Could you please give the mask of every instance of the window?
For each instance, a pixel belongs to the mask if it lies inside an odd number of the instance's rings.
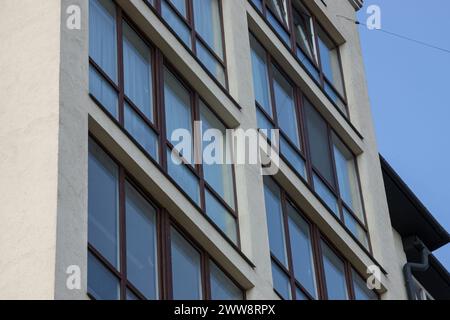
[[[358,274],[353,268],[352,270],[352,276],[353,284],[355,299],[358,300],[378,300],[378,296],[375,293],[375,292],[369,289],[365,280],[360,276]]]
[[[322,242],[321,248],[323,253],[323,261],[325,277],[327,296],[329,300],[347,300],[349,296],[347,286],[345,275],[345,267],[344,263],[332,250],[328,245]]]
[[[158,132],[154,115],[155,111],[153,81],[154,77],[153,60],[154,50],[138,34],[128,23],[122,20],[122,11],[116,8],[112,1],[101,0],[90,0],[90,46],[89,50],[90,58],[90,93],[94,100],[125,128],[127,132],[147,154],[159,162],[159,151]],[[123,34],[122,39],[117,44],[117,34]],[[123,57],[122,61],[118,61],[118,57]]]
[[[201,269],[201,254],[195,250],[176,230],[172,229],[171,232],[171,251],[172,271],[173,293],[173,299],[178,300],[198,300],[202,298]]]
[[[366,248],[370,248],[367,232],[355,157],[304,95],[282,71],[252,34],[250,40],[252,55],[253,78],[258,127],[262,129],[280,128],[280,156],[304,182],[310,185],[335,217],[345,224],[351,234]]]
[[[294,170],[299,175],[306,180],[306,169],[304,149],[302,143],[302,138],[301,129],[299,121],[300,117],[300,112],[297,99],[298,93],[298,88],[294,86],[289,78],[284,75],[280,68],[277,67],[260,43],[251,35],[250,41],[252,52],[252,59],[254,87],[257,108],[258,124],[259,128],[263,129],[280,128],[280,154]]]
[[[272,268],[274,288],[279,295],[284,299],[317,298],[316,277],[314,265],[312,243],[309,223],[302,217],[300,213],[286,197],[284,193],[274,181],[269,178],[265,178],[264,182],[265,188],[265,199],[267,223],[269,230],[269,240],[272,258]]]
[[[348,117],[348,111],[342,71],[339,47],[319,24],[316,18],[312,15],[304,4],[302,0],[249,0],[265,19],[272,28],[276,34],[297,59],[311,77],[321,88],[338,110],[346,117]],[[288,19],[288,12],[292,11],[292,19]]]
[[[254,37],[250,34],[251,54],[252,58],[253,76],[253,84],[256,101],[263,110],[271,117],[273,116],[272,111],[272,107],[270,95],[269,83],[269,79],[268,58],[266,53],[264,49]]]
[[[211,300],[242,300],[243,298],[242,290],[238,288],[234,282],[212,261],[210,259],[209,264],[211,275]]]
[[[227,88],[226,67],[222,23],[221,0],[204,0],[200,1],[180,0],[156,0],[152,1],[146,0],[152,7],[156,9],[163,19],[184,44],[192,51],[201,62],[206,69],[223,87]]]
[[[224,138],[226,131],[226,127],[201,98],[177,73],[164,58],[159,50],[151,44],[127,18],[119,6],[115,6],[112,1],[98,0],[90,0],[90,94],[93,100],[119,125],[143,152],[168,175],[205,216],[234,244],[238,245],[237,209],[234,186],[234,171],[232,165],[223,165],[216,163],[194,164],[194,154],[203,150],[194,150],[194,122],[202,120],[202,130],[213,129]],[[218,23],[220,16],[220,1],[203,0],[195,4],[195,10],[203,15],[196,22],[198,36],[205,40],[204,46],[211,46],[223,58],[222,32]],[[190,15],[192,2],[180,0],[160,1],[179,15]],[[177,129],[184,129],[191,134],[190,148],[177,148],[181,138]],[[215,141],[215,134],[208,142],[201,147],[207,150]],[[123,36],[117,43],[117,35]],[[207,27],[211,24],[215,25],[213,29]]]
[[[345,225],[350,232],[366,249],[370,249],[368,237],[368,230],[366,226],[364,211],[362,203],[360,186],[355,157],[339,137],[335,134],[327,123],[306,99],[304,99],[305,115],[306,125],[310,151],[311,163],[313,175],[313,186],[315,191],[328,207]]]
[[[234,184],[234,174],[232,165],[226,164],[226,154],[223,155],[221,141],[225,141],[226,135],[226,127],[199,97],[188,89],[169,69],[165,68],[164,76],[166,121],[167,151],[167,159],[168,173],[182,188],[195,203],[218,228],[223,234],[235,244],[238,244],[237,215]],[[201,121],[201,129],[203,140],[200,151],[194,149],[193,140],[187,144],[192,145],[191,150],[178,150],[179,136],[172,137],[172,133],[177,129],[185,129],[194,137],[194,121]],[[194,154],[211,155],[212,159],[203,159],[202,164],[194,165]],[[209,137],[205,133],[211,128],[215,134]]]
[[[89,189],[88,262],[88,293],[91,298],[100,300],[179,299],[244,299],[243,291],[212,259],[204,250],[197,246],[183,233],[177,229],[166,211],[155,206],[131,177],[126,174],[124,168],[117,164],[91,137],[89,143]],[[164,281],[169,276],[171,280],[171,286],[166,286]],[[169,223],[162,223],[163,219]]]
[[[328,129],[328,125],[319,114],[305,98],[304,102],[305,108],[305,117],[307,120],[307,127],[308,139],[310,148],[311,160],[313,167],[317,169],[317,174],[320,174],[323,178],[330,186],[335,187],[335,182],[331,154],[329,146]]]
[[[157,236],[156,231],[156,211],[136,189],[127,182],[125,184],[125,192],[126,232],[127,272],[128,278],[147,299],[158,299],[158,294],[157,289],[158,285],[158,281],[156,240]]]
[[[365,282],[356,272],[349,262],[342,258],[334,250],[324,239],[317,226],[307,220],[282,188],[272,178],[264,177],[264,186],[265,204],[271,256],[273,287],[277,295],[283,299],[305,300],[314,299],[377,299],[377,295],[366,286]]]
[[[115,267],[119,269],[119,187],[118,183],[119,179],[119,170],[117,165],[94,143],[90,143],[89,146],[89,193],[88,197],[89,223],[89,235],[88,233],[89,242],[104,256],[107,261]]]
[[[147,299],[158,299],[158,269],[156,249],[156,210],[148,200],[133,186],[124,178],[122,169],[90,138],[89,145],[89,212],[88,239],[89,243],[88,280],[89,294],[96,299],[117,299],[123,296],[123,292],[127,290],[134,295]],[[124,197],[119,196],[124,191]]]
[[[92,0],[89,2],[90,18],[90,32],[89,51],[91,59],[91,65],[89,73],[90,85],[90,91],[116,119],[118,116],[118,99],[117,86],[118,82],[117,59],[117,34],[115,7],[112,2],[104,0]]]
[[[293,1],[293,24],[296,43],[299,48],[313,61],[317,61],[317,57],[315,45],[314,32],[314,24],[313,19],[309,12],[303,5],[300,1]]]

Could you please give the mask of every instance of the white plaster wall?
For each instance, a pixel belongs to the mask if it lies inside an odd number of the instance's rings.
[[[0,225],[0,299],[52,299],[54,294],[55,270],[56,230],[58,170],[59,93],[60,1],[56,0],[39,1],[39,6],[35,0],[2,0],[1,4],[0,17],[0,37],[1,41],[0,58]]]

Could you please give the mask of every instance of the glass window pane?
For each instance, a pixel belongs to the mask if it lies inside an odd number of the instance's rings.
[[[272,108],[270,96],[269,85],[268,71],[267,58],[266,53],[264,49],[254,37],[250,35],[251,52],[252,62],[253,78],[253,82],[255,98],[258,103],[265,111],[268,115],[273,116],[272,112]]]
[[[270,24],[275,30],[276,34],[278,34],[286,45],[290,46],[290,37],[283,26],[279,21],[270,11],[266,11],[267,13],[267,19]]]
[[[236,220],[232,214],[227,211],[222,205],[210,192],[206,190],[205,195],[206,213],[214,222],[229,238],[229,239],[235,243],[237,243],[237,229]]]
[[[209,266],[210,266],[211,280],[211,296],[212,300],[243,300],[243,294],[241,290],[226,276],[224,272],[219,269],[219,268],[214,262],[210,261]]]
[[[331,100],[335,103],[338,108],[344,115],[348,117],[348,113],[346,105],[339,95],[337,94],[335,89],[330,85],[329,85],[327,81],[325,79],[325,82],[324,87],[325,91]]]
[[[264,177],[264,182],[265,200],[267,223],[268,227],[270,248],[273,255],[282,263],[287,267],[284,224],[281,203],[281,196],[279,187],[269,178]]]
[[[152,84],[151,54],[149,48],[131,28],[127,23],[124,23],[123,38],[124,79],[125,93],[148,119],[153,121]]]
[[[89,222],[88,231],[88,235],[89,243],[107,259],[111,264],[117,268],[119,267],[118,241],[119,237],[118,220],[118,167],[98,145],[90,139],[89,146],[88,203]]]
[[[169,149],[167,149],[167,159],[168,173],[175,181],[187,194],[194,202],[200,205],[200,199],[199,182],[196,176],[187,168],[185,164],[180,163],[180,158],[174,153]]]
[[[364,218],[360,194],[359,182],[357,174],[354,156],[337,136],[333,133],[332,137],[334,154],[335,160],[340,194],[345,203],[350,206],[363,222]]]
[[[199,252],[192,247],[173,227],[171,230],[171,258],[172,272],[173,300],[198,300],[202,298],[201,269],[200,265],[201,263]]]
[[[115,6],[112,1],[104,0],[89,0],[89,21],[90,25],[89,30],[89,52],[90,56],[113,81],[117,82],[117,48],[116,25],[116,19]]]
[[[314,188],[316,192],[319,196],[326,204],[332,211],[336,216],[339,216],[339,212],[337,199],[335,195],[331,192],[327,185],[315,174],[313,176]]]
[[[339,49],[320,26],[318,26],[318,39],[319,47],[322,69],[324,73],[328,80],[332,82],[334,86],[343,97],[344,93],[343,79],[341,71],[341,67],[339,57]]]
[[[136,112],[125,102],[125,107],[124,122],[125,128],[133,137],[144,149],[151,156],[158,161],[158,137],[155,133],[152,128],[148,126]]]
[[[354,291],[356,300],[378,300],[378,298],[376,294],[373,290],[369,289],[365,281],[352,269],[352,274]]]
[[[365,231],[348,211],[345,207],[343,209],[345,224],[349,229],[354,236],[358,239],[361,244],[367,248],[369,248],[369,243],[367,235]]]
[[[186,4],[186,0],[169,0],[176,8],[182,16],[186,18],[187,16]]]
[[[314,40],[313,31],[313,25],[311,16],[307,10],[302,4],[299,0],[292,2],[294,6],[293,15],[294,25],[294,29],[297,45],[307,54],[310,59],[316,60]]]
[[[176,15],[172,8],[169,6],[165,0],[161,1],[161,8],[162,14],[161,12],[163,18],[180,38],[184,43],[186,45],[190,48],[192,47],[191,38],[191,34],[190,30],[184,21],[182,21],[180,17]]]
[[[289,230],[291,247],[294,273],[296,278],[307,291],[314,297],[316,297],[316,288],[315,275],[314,262],[309,225],[290,204],[287,205],[289,224]]]
[[[188,130],[191,135],[193,134],[192,125],[192,118],[190,94],[171,72],[166,69],[165,71],[164,90],[166,125],[166,129],[167,139],[175,145],[182,141],[175,140],[179,138],[175,137],[176,139],[172,139],[172,135],[175,130],[182,129]],[[192,164],[192,136],[188,144],[191,146],[191,150],[178,150],[179,151],[186,151],[183,155],[188,162]],[[190,155],[186,154],[187,151],[190,151]]]
[[[195,28],[201,37],[216,54],[218,56],[223,60],[222,32],[220,14],[220,5],[218,0],[197,0],[193,2],[195,22]]]
[[[296,110],[294,99],[294,90],[288,81],[279,71],[275,66],[273,66],[274,88],[274,94],[279,127],[282,129],[296,146],[300,149],[300,142],[298,126]]]
[[[267,5],[273,14],[283,23],[287,26],[288,24],[288,15],[287,11],[286,0],[268,0],[266,1]]]
[[[305,162],[298,152],[298,151],[293,148],[281,135],[280,138],[280,149],[281,153],[286,159],[294,168],[299,175],[306,179],[306,171]]]
[[[254,3],[261,13],[262,11],[262,0],[251,0],[252,3]]]
[[[271,122],[267,119],[266,115],[265,115],[258,107],[256,111],[257,113],[257,120],[258,128],[263,129],[268,129],[266,130],[274,129],[274,127]],[[270,137],[270,134],[268,130],[267,133]],[[270,138],[269,136],[268,138]]]
[[[89,91],[112,116],[116,119],[118,119],[118,100],[117,93],[113,87],[94,69],[94,67],[90,66],[89,71]]]
[[[307,126],[308,138],[311,156],[311,158],[313,165],[330,184],[334,186],[335,184],[333,172],[332,161],[329,144],[327,124],[320,115],[309,102],[308,100],[304,99],[305,113]]]
[[[201,100],[200,103],[200,119],[202,122],[202,131],[204,139],[207,137],[209,141],[203,141],[203,167],[205,179],[212,187],[227,203],[231,208],[235,208],[234,197],[233,171],[231,165],[226,163],[227,159],[226,154],[231,152],[231,150],[226,150],[226,128],[220,121],[206,106]],[[206,134],[207,131],[212,134]]]
[[[326,286],[329,300],[347,300],[348,298],[347,288],[345,276],[345,269],[344,264],[342,261],[326,244],[322,242],[322,249]]]
[[[141,194],[128,183],[126,183],[125,191],[126,197],[126,233],[127,265],[127,276],[129,281],[148,299],[158,299],[157,257],[156,212],[154,208],[143,198]]]
[[[126,300],[131,300],[129,301],[136,300],[141,300],[129,289],[127,289],[126,292]]]
[[[318,70],[313,64],[310,60],[303,52],[303,51],[298,48],[296,49],[298,59],[300,60],[303,65],[311,75],[314,80],[318,83],[320,83],[320,75]]]
[[[226,86],[225,75],[225,71],[223,67],[219,62],[206,48],[201,42],[197,42],[197,55],[200,60],[211,74],[219,81],[221,85],[225,87]]]
[[[273,285],[278,294],[280,294],[283,299],[288,300],[292,298],[291,288],[289,279],[287,276],[280,268],[276,263],[272,262],[272,269]]]
[[[296,300],[303,300],[301,301],[309,300],[309,298],[298,288],[296,288]]]
[[[97,300],[119,300],[120,296],[119,291],[119,281],[94,255],[89,252],[88,255],[88,293],[93,296]]]

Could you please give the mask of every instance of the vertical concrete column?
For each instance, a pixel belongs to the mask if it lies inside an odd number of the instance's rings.
[[[55,299],[86,299],[87,271],[87,223],[88,137],[88,114],[87,107],[89,102],[88,87],[88,56],[89,35],[88,28],[88,19],[89,0],[61,0],[61,37],[59,97],[58,183],[56,248]],[[81,277],[81,289],[74,287],[78,270]],[[80,28],[74,27],[73,18],[80,18]],[[70,285],[66,285],[68,278]]]
[[[0,299],[50,299],[54,298],[55,278],[56,238],[58,187],[58,161],[59,109],[60,29],[61,2],[57,0],[40,1],[28,0],[2,0],[0,12],[0,37],[1,41],[0,62],[0,231]]]
[[[364,137],[364,149],[362,154],[357,158],[368,225],[374,257],[378,260],[388,273],[388,291],[383,295],[382,299],[406,299],[403,277],[396,249],[396,245],[390,219],[386,195],[383,181],[378,149],[364,69],[358,26],[345,20],[336,18],[336,24],[343,33],[347,42],[340,47],[351,121],[358,129]],[[350,5],[338,6],[334,4],[329,9],[333,12],[337,12],[341,15],[356,18],[355,12]]]
[[[270,252],[265,210],[263,188],[263,181],[260,171],[260,165],[236,165],[236,184],[238,199],[239,220],[242,251],[251,259],[256,266],[256,272],[260,278],[256,287],[248,292],[248,299],[263,299],[274,298],[272,285]],[[230,93],[242,107],[240,120],[241,124],[240,129],[257,129],[256,119],[255,98],[254,98],[250,47],[246,8],[246,1],[238,0],[222,0],[224,22],[226,51]]]

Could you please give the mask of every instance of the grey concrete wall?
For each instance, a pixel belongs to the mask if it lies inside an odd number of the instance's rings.
[[[59,92],[60,92],[59,107],[58,178],[56,253],[55,286],[55,299],[86,299],[87,283],[87,185],[88,169],[87,165],[88,157],[88,114],[87,110],[89,101],[88,90],[88,0],[61,0],[61,38]],[[81,277],[81,289],[76,289],[66,285],[70,272],[69,266],[75,266],[79,268]],[[74,5],[80,7],[80,14],[81,30],[67,28],[67,21],[71,19],[73,12],[69,10]]]

